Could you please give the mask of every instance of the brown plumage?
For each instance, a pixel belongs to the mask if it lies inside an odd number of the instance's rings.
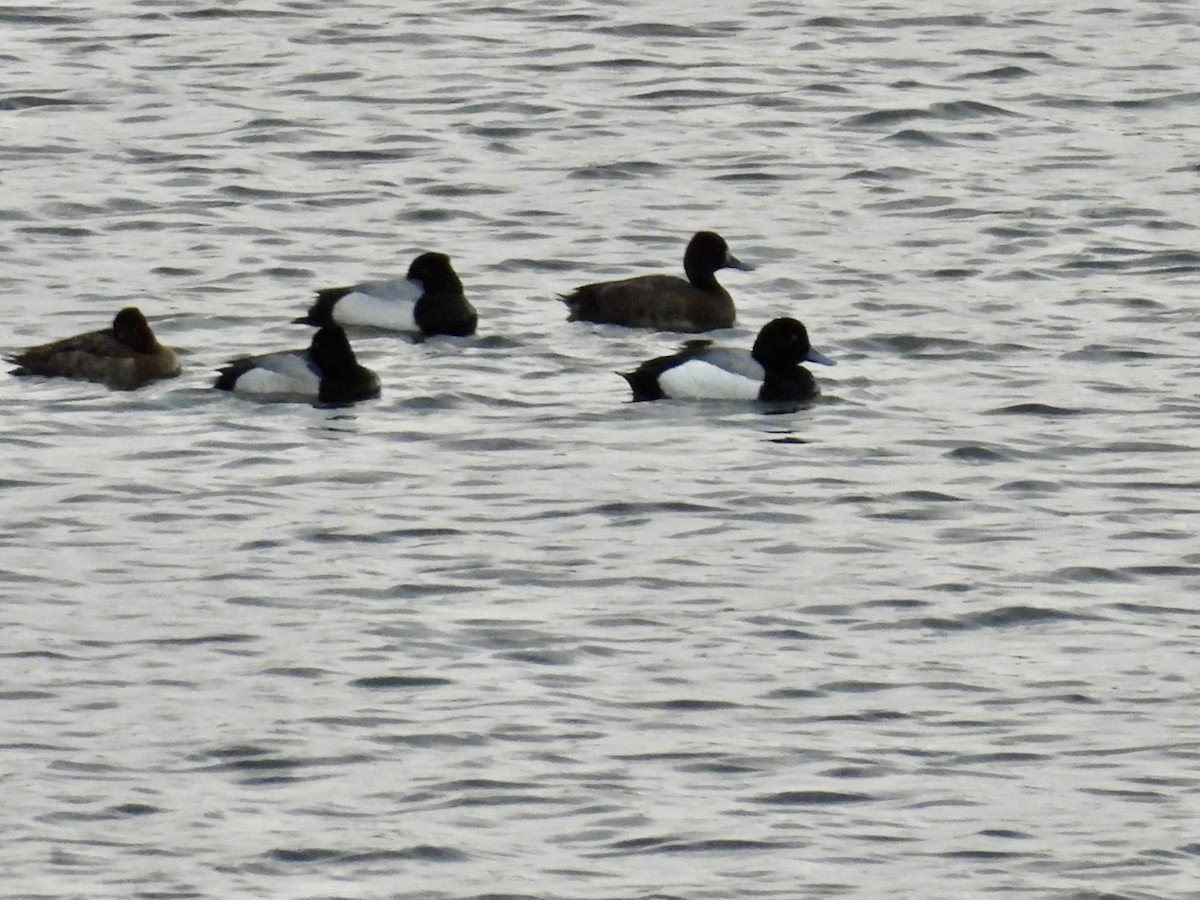
[[[18,366],[11,374],[21,376],[39,375],[64,377],[99,382],[118,389],[134,389],[154,380],[177,376],[180,371],[180,364],[174,352],[158,343],[144,315],[135,306],[120,310],[114,319],[112,327],[79,335],[28,349],[8,360]]]
[[[737,311],[729,294],[717,281],[713,273],[722,268],[735,268],[748,271],[753,268],[741,262],[730,253],[726,241],[714,232],[695,233],[688,246],[683,259],[687,280],[672,275],[645,275],[622,280],[585,285],[560,297],[570,310],[569,319],[669,331],[694,333],[733,326]]]

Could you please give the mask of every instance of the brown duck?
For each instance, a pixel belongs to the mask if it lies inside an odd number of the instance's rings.
[[[753,267],[741,262],[730,253],[725,240],[714,232],[702,231],[695,234],[687,246],[684,258],[685,280],[676,276],[662,274],[639,276],[622,280],[585,285],[561,297],[570,310],[569,319],[642,328],[691,333],[731,327],[737,313],[730,295],[717,281],[714,273],[723,267],[750,271]]]
[[[75,336],[30,348],[10,358],[10,362],[19,366],[11,373],[20,376],[55,376],[99,382],[117,389],[133,389],[155,380],[177,376],[180,372],[180,364],[174,352],[158,343],[144,315],[135,306],[123,309],[115,316],[112,327]]]

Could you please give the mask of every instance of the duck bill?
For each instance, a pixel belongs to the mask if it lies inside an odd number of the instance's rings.
[[[808,353],[805,358],[805,361],[830,366],[836,366],[836,361],[826,356],[814,348],[810,348]]]
[[[755,267],[750,264],[744,263],[728,252],[725,259],[725,267],[745,271],[754,271]]]

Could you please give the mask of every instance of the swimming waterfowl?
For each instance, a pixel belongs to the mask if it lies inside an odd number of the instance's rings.
[[[445,253],[428,252],[415,257],[404,278],[362,283],[350,286],[318,290],[316,301],[305,316],[294,321],[319,326],[334,323],[344,326],[364,326],[414,333],[424,336],[437,335],[468,336],[475,333],[478,317],[476,310],[465,298],[462,283]]]
[[[819,388],[811,373],[799,363],[806,361],[832,366],[837,363],[811,347],[806,327],[792,317],[773,319],[761,329],[750,351],[715,347],[710,340],[689,340],[678,353],[643,362],[634,372],[621,373],[632,389],[634,401],[667,399],[705,399],[783,401],[809,401],[819,396]]]
[[[588,284],[560,297],[570,310],[569,321],[583,321],[691,333],[730,327],[735,322],[736,310],[730,295],[717,281],[714,274],[718,269],[729,268],[751,271],[753,267],[740,261],[730,253],[726,241],[714,232],[702,231],[696,233],[688,244],[684,257],[686,280],[670,275],[646,275],[616,281]]]
[[[380,395],[380,383],[374,372],[359,365],[343,329],[335,324],[326,324],[316,332],[309,347],[305,350],[283,351],[235,359],[221,369],[214,386],[219,389],[247,394],[306,399],[326,404],[343,404],[376,397]]]
[[[8,360],[18,366],[11,374],[21,376],[39,375],[64,377],[99,382],[116,389],[134,389],[153,381],[178,376],[182,367],[173,351],[159,344],[145,317],[137,307],[127,307],[117,313],[110,328],[86,333],[27,349]]]

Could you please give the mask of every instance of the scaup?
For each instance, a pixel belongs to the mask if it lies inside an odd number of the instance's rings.
[[[700,231],[693,236],[686,249],[684,263],[687,280],[671,275],[645,275],[622,280],[585,285],[561,297],[570,310],[569,319],[678,332],[701,332],[732,326],[737,315],[731,296],[717,281],[714,274],[718,269],[729,268],[751,271],[753,267],[743,263],[730,253],[726,241],[714,232]]]
[[[99,382],[117,389],[134,389],[155,380],[176,377],[182,369],[175,353],[158,342],[146,318],[137,307],[127,307],[117,313],[110,328],[86,333],[27,349],[8,360],[19,367],[11,373],[20,376],[38,375],[64,377]]]
[[[773,319],[761,329],[750,351],[715,347],[707,340],[688,341],[678,353],[643,362],[634,372],[621,373],[633,389],[633,400],[690,399],[788,401],[809,401],[819,396],[819,388],[811,373],[799,364],[805,361],[831,365],[836,363],[813,348],[804,325],[791,317]]]
[[[321,326],[331,323],[347,326],[364,326],[414,333],[424,336],[438,335],[467,336],[475,334],[478,318],[476,310],[464,296],[463,286],[446,253],[427,252],[415,257],[404,278],[362,283],[350,286],[318,290],[316,301],[305,316],[297,319],[298,323]]]
[[[221,369],[214,386],[219,389],[247,394],[306,399],[325,404],[343,404],[376,397],[380,395],[380,383],[374,372],[359,365],[343,329],[336,324],[326,324],[314,334],[309,349],[277,352],[235,359]]]

